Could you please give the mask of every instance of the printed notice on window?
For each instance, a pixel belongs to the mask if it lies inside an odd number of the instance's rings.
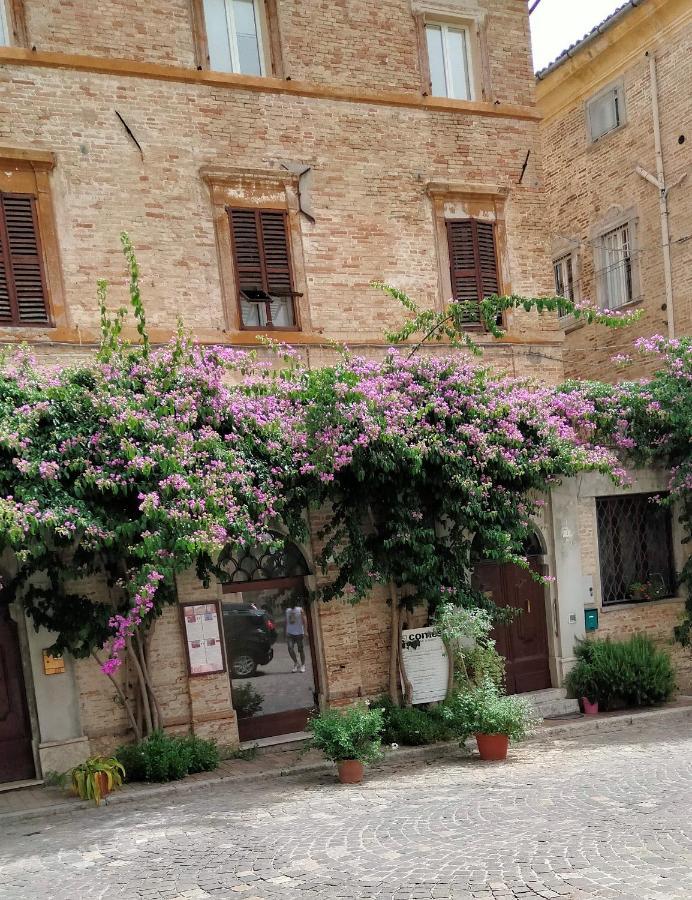
[[[199,675],[225,671],[219,624],[218,608],[215,604],[184,605],[184,621],[186,633],[186,640],[191,675]]]
[[[448,659],[444,644],[436,628],[431,626],[412,630],[404,630],[402,634],[401,653],[404,667],[412,688],[412,704],[428,703],[443,700],[446,694],[448,681]]]

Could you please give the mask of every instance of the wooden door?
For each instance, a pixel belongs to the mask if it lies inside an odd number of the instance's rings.
[[[0,782],[8,782],[35,778],[35,771],[30,727],[16,625],[11,619],[7,607],[0,607]]]
[[[496,639],[498,652],[506,658],[506,683],[508,693],[522,693],[551,687],[544,586],[534,580],[526,570],[513,565],[500,565],[493,563],[480,563],[475,569],[475,577],[479,588],[491,594],[493,602],[500,608],[512,607],[519,610],[510,624],[497,626],[492,636]],[[537,561],[531,560],[533,570],[539,573],[540,567]]]

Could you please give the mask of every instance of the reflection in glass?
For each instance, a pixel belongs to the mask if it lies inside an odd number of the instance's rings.
[[[310,710],[316,703],[316,688],[308,630],[301,636],[288,633],[301,630],[299,608],[306,609],[307,601],[304,588],[293,586],[243,592],[239,584],[237,593],[224,594],[222,606],[227,655],[234,703],[242,733],[243,722],[260,717]],[[291,726],[289,718],[285,727],[277,726],[274,733],[302,730],[305,716],[301,725]],[[304,659],[304,672],[300,667]]]

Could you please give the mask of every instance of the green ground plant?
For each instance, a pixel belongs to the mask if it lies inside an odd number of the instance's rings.
[[[669,700],[675,688],[675,679],[670,654],[665,650],[656,646],[648,636],[639,634],[624,641],[590,639],[579,643],[575,649],[577,663],[567,675],[566,684],[570,695],[578,698],[585,697],[592,702],[597,702],[602,710],[656,705]]]
[[[220,756],[217,746],[213,741],[205,740],[193,735],[183,736],[169,735],[161,731],[157,731],[141,741],[119,747],[116,752],[125,767],[127,781],[166,782],[182,779],[187,775],[215,769],[219,764]]]

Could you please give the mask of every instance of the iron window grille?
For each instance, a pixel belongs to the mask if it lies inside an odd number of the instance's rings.
[[[627,602],[656,599],[673,596],[676,582],[673,564],[671,510],[656,501],[657,493],[597,498],[596,503],[602,598],[603,606]]]

